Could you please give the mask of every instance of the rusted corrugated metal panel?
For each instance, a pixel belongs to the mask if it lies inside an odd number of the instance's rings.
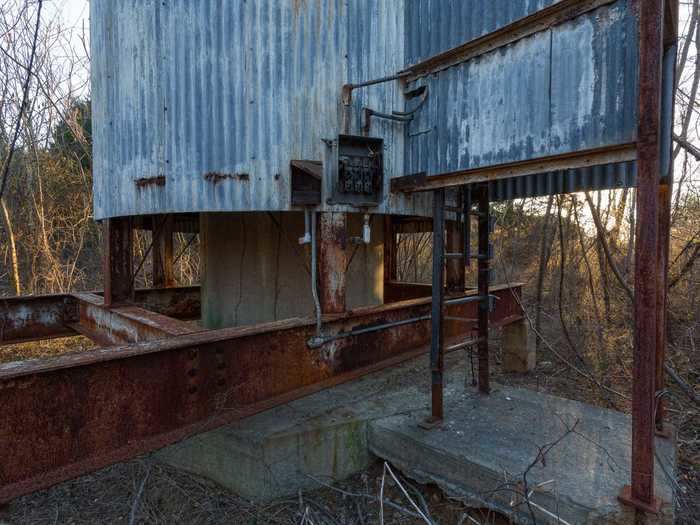
[[[341,85],[384,75],[404,67],[404,0],[262,0],[258,1],[176,0],[96,0],[91,2],[95,163],[95,218],[125,215],[179,212],[269,210],[291,209],[290,161],[294,159],[323,160],[324,139],[332,139],[340,133]],[[359,91],[353,112],[357,119],[352,132],[360,133],[359,115],[364,104],[381,109],[403,109],[403,98],[397,82]],[[386,141],[385,166],[387,173],[403,174],[403,129],[381,122],[373,130]],[[394,213],[415,213],[414,201],[401,195],[391,198]]]
[[[430,95],[426,106],[411,125],[409,133],[421,133],[406,140],[407,173],[437,174],[501,164],[631,142],[636,139],[636,119],[638,43],[637,19],[627,0],[617,1],[475,58],[432,77],[421,79],[416,83],[429,85]],[[445,51],[462,37],[475,38],[544,7],[553,2],[489,2],[478,0],[459,3],[471,22],[463,28],[456,23],[452,12],[436,8],[452,1],[419,1],[408,5],[407,31],[411,58],[421,59],[431,53]],[[569,170],[491,183],[490,192],[494,201],[569,191],[622,187],[634,184],[636,173],[633,163],[617,163],[598,168]]]

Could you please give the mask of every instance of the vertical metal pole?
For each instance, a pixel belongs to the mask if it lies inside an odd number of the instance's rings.
[[[384,215],[384,282],[385,296],[386,294],[387,284],[397,279],[396,240],[396,235],[394,229],[393,219],[391,215]]]
[[[659,217],[658,188],[660,176],[660,142],[663,22],[664,0],[640,0],[635,4],[639,14],[640,40],[639,77],[640,83],[638,119],[637,203],[638,201],[635,259],[635,293],[634,310],[636,331],[635,335],[632,398],[632,464],[631,487],[623,489],[620,499],[642,510],[654,511],[659,505],[654,493],[654,416],[656,377],[657,295],[657,250]]]
[[[471,267],[471,229],[472,191],[470,186],[463,186],[462,204],[463,210],[463,224],[462,228],[463,238],[462,244],[465,270]]]
[[[478,381],[479,391],[484,394],[490,393],[489,352],[488,333],[489,327],[489,236],[490,222],[488,184],[482,184],[477,188],[478,210],[478,293],[481,298],[478,308]]]
[[[447,260],[447,287],[448,293],[463,293],[465,289],[465,259],[456,257],[452,257]],[[464,225],[461,219],[461,214],[457,213],[456,219],[447,223],[447,252],[454,254],[463,254],[464,250],[464,235],[463,231]]]
[[[104,284],[104,303],[107,307],[132,301],[134,297],[133,277],[133,231],[131,217],[107,219],[103,221],[103,262]]]
[[[153,288],[167,288],[175,286],[175,280],[173,262],[173,216],[169,215],[164,218],[153,218],[153,237],[152,259],[153,275]]]
[[[319,267],[319,280],[321,311],[325,313],[343,313],[346,309],[346,290],[347,256],[346,252],[347,236],[347,218],[346,213],[324,212],[319,214],[319,241],[318,245]]]
[[[433,192],[433,250],[432,273],[432,300],[431,323],[431,352],[430,359],[432,383],[432,401],[431,406],[432,422],[440,422],[443,418],[443,382],[444,360],[444,324],[443,319],[444,309],[445,243],[445,189],[438,189]]]

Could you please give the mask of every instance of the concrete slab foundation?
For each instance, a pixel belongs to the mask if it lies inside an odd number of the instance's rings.
[[[470,392],[450,396],[446,404],[447,419],[441,428],[427,431],[418,426],[426,413],[404,414],[375,421],[370,426],[369,444],[372,453],[393,463],[407,475],[423,483],[435,483],[451,496],[462,499],[469,505],[492,508],[522,523],[616,524],[635,523],[634,511],[620,504],[617,497],[630,478],[631,418],[624,414],[528,390],[500,386],[495,388],[489,397]],[[673,479],[676,461],[674,440],[657,439],[656,493],[665,503],[662,513],[646,523],[673,523]],[[529,508],[523,494],[531,492]]]
[[[448,494],[477,507],[488,507],[513,517],[516,522],[530,523],[530,511],[522,498],[524,474],[528,469],[527,484],[532,509],[539,523],[634,523],[634,513],[619,504],[617,496],[623,485],[629,482],[631,421],[627,415],[528,390],[495,385],[491,397],[479,396],[471,386],[463,356],[450,354],[448,361],[449,380],[446,387],[446,421],[442,428],[426,431],[417,425],[428,414],[429,386],[425,358],[325,391],[188,440],[158,452],[157,457],[171,465],[209,478],[252,500],[263,501],[319,487],[318,480],[335,481],[366,469],[377,457],[385,459],[419,482],[437,484]],[[675,441],[657,440],[657,493],[665,502],[672,502],[675,464]],[[661,514],[645,523],[672,523],[673,507],[667,503]],[[544,457],[538,457],[540,448],[561,439]]]

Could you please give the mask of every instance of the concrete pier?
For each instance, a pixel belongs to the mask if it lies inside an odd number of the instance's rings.
[[[529,523],[533,512],[538,523],[634,523],[634,513],[618,502],[617,495],[630,476],[631,419],[627,415],[529,390],[495,384],[491,396],[482,396],[464,381],[468,367],[461,355],[451,354],[447,358],[446,415],[444,426],[427,431],[418,425],[428,415],[429,379],[426,356],[401,366],[336,387],[183,442],[159,452],[156,456],[169,464],[207,477],[252,500],[268,500],[319,487],[317,480],[339,480],[366,469],[376,458],[390,462],[416,481],[437,484],[446,493],[478,508],[488,507],[513,518],[518,523]],[[675,458],[675,441],[659,439],[657,443],[657,494],[666,502],[661,515],[648,518],[646,523],[672,523]],[[553,443],[557,444],[541,457],[539,451]],[[526,479],[530,506],[523,499]]]

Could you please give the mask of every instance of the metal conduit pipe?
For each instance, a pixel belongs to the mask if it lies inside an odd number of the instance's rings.
[[[311,285],[315,311],[317,337],[321,338],[322,316],[317,284],[317,214],[315,210],[313,211],[307,211],[311,216]]]
[[[312,349],[316,349],[330,342],[351,337],[385,330],[396,327],[419,322],[431,320],[431,314],[421,316],[359,329],[345,332],[341,332],[337,334],[324,336],[320,335],[320,327],[317,331],[317,336],[310,338],[307,342],[307,346]],[[473,302],[478,302],[482,300],[482,296],[469,296],[445,301],[445,305],[458,305]],[[449,320],[461,320],[460,318],[450,317]],[[496,295],[489,295],[489,299],[495,299]],[[472,322],[474,320],[465,318],[464,320]],[[317,327],[321,326],[317,318]]]

